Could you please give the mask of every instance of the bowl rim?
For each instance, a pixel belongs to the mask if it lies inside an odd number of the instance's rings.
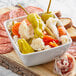
[[[15,20],[23,18],[26,18],[28,16],[20,16],[22,17],[18,17],[11,19],[9,19],[4,22],[4,26],[6,30],[7,34],[8,32],[8,37],[9,37],[11,42],[15,47],[17,50],[15,50],[19,52],[18,53],[24,56],[25,55],[25,56],[38,54],[41,53],[45,53],[43,52],[49,51],[53,49],[56,49],[62,47],[67,46],[67,45],[72,43],[72,40],[67,31],[66,32],[70,40],[68,43],[61,45],[57,47],[52,48],[41,51],[29,53],[26,54],[21,53],[19,49],[15,43],[9,32],[7,27],[7,23],[8,23]]]

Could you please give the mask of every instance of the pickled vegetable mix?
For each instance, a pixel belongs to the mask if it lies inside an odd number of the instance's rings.
[[[22,54],[26,54],[35,52],[42,51],[48,49],[54,48],[67,43],[69,42],[69,38],[64,28],[61,24],[58,18],[56,18],[56,16],[51,12],[44,12],[46,13],[42,13],[42,15],[36,14],[38,13],[34,13],[28,14],[28,15],[25,19],[21,21],[21,20],[15,23],[13,24],[15,25],[12,25],[11,24],[12,28],[10,32],[12,32],[12,36],[14,41],[15,41],[16,44]],[[16,37],[18,38],[15,38]]]

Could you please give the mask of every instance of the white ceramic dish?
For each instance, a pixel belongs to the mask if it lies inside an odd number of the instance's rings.
[[[14,48],[16,52],[21,59],[23,63],[27,66],[32,66],[41,64],[49,62],[53,60],[58,56],[61,56],[66,50],[67,52],[67,50],[71,44],[72,42],[71,38],[70,37],[70,42],[64,45],[61,45],[57,47],[45,50],[44,51],[36,52],[28,54],[22,54],[19,49],[16,45],[10,34],[10,32],[8,30],[7,26],[9,23],[10,22],[14,21],[18,21],[18,22],[23,20],[23,19],[27,17],[24,16],[22,17],[20,17],[13,19],[8,20],[4,22],[4,25],[9,37]]]

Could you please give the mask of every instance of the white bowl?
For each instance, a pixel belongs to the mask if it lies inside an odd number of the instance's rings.
[[[71,45],[72,41],[69,35],[70,41],[70,42],[66,44],[62,45],[59,46],[54,48],[48,49],[43,51],[37,52],[26,54],[22,54],[19,49],[16,45],[8,30],[7,25],[10,23],[8,22],[17,21],[21,21],[27,17],[25,16],[21,16],[23,17],[20,17],[13,19],[8,20],[4,22],[4,24],[6,31],[7,32],[13,46],[16,52],[21,59],[23,63],[27,66],[32,66],[41,64],[49,62],[53,60],[58,56],[60,56],[65,52],[66,52],[70,45]]]

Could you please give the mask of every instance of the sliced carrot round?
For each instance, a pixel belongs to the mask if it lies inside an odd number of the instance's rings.
[[[19,22],[17,23],[15,23],[13,27],[12,25],[12,31],[13,35],[18,35],[16,36],[20,37],[19,32],[18,34],[19,30],[19,27],[21,23]]]

